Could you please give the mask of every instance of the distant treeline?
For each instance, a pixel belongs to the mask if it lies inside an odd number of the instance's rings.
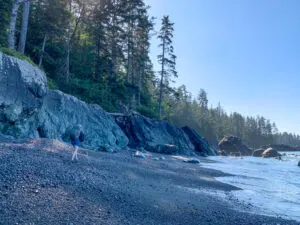
[[[299,136],[278,132],[276,125],[263,117],[244,117],[236,112],[228,116],[220,106],[213,108],[207,108],[208,102],[205,90],[201,90],[197,100],[193,99],[184,86],[172,88],[172,80],[177,77],[176,66],[176,58],[172,41],[174,29],[174,25],[167,16],[156,19],[149,16],[149,8],[143,0],[6,0],[0,2],[0,45],[5,52],[17,56],[24,53],[47,73],[49,88],[55,88],[76,96],[85,101],[98,104],[108,111],[115,112],[120,110],[124,105],[149,117],[165,119],[179,126],[188,125],[194,128],[203,136],[213,142],[220,139],[225,135],[235,135],[240,137],[251,146],[257,146],[265,144],[280,143],[294,145],[300,145]],[[161,67],[159,71],[154,71],[149,55],[150,38],[158,38],[160,54],[156,57]],[[155,32],[154,27],[155,22],[160,23],[160,29]]]

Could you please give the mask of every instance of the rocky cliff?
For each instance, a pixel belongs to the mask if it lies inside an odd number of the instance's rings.
[[[25,138],[44,137],[58,139],[62,139],[69,128],[76,124],[83,124],[86,135],[86,144],[94,147],[102,145],[107,145],[114,148],[123,147],[128,144],[128,140],[126,136],[116,123],[113,118],[106,113],[100,106],[87,104],[70,95],[67,95],[59,91],[49,90],[47,87],[47,80],[45,74],[38,68],[29,63],[4,54],[0,52],[0,133],[3,138]]]
[[[111,148],[122,148],[128,145],[133,148],[143,148],[149,151],[168,154],[183,154],[190,155],[195,151],[204,156],[211,155],[215,155],[214,151],[203,138],[190,128],[181,129],[165,121],[153,120],[138,114],[127,115],[114,118],[97,105],[88,104],[74,97],[55,90],[48,90],[46,75],[37,67],[29,63],[4,54],[0,52],[0,139],[5,140],[13,139],[40,138],[48,138],[68,141],[68,132],[71,127],[77,124],[81,124],[84,128],[86,137],[85,144],[88,146],[97,148],[103,146]]]

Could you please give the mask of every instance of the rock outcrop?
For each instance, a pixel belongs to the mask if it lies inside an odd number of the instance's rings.
[[[160,153],[171,154],[179,153],[182,154],[189,154],[196,149],[188,137],[183,130],[165,121],[161,121],[155,120],[150,119],[138,114],[133,114],[132,115],[120,116],[116,115],[115,119],[118,124],[129,139],[129,147],[134,148],[143,148],[148,151]]]
[[[44,97],[47,93],[47,82],[45,74],[41,70],[27,62],[6,55],[0,52],[0,131],[3,135],[17,137],[17,138],[34,137],[38,136],[37,130],[35,128],[35,118],[42,106]]]
[[[54,138],[62,137],[63,140],[68,140],[67,130],[74,125],[79,124],[83,125],[85,136],[85,141],[87,145],[96,147],[105,145],[112,146],[124,147],[129,143],[127,138],[111,116],[109,116],[99,105],[90,105],[71,96],[58,91],[49,90],[47,95],[45,96],[42,108],[38,116],[39,124],[38,130],[41,137]]]
[[[195,147],[195,151],[201,155],[204,156],[215,156],[217,155],[216,151],[212,148],[206,140],[198,134],[195,130],[187,126],[182,128],[185,133],[189,138],[192,143]]]
[[[254,151],[252,155],[254,157],[262,157],[262,153],[266,150],[264,149],[258,149]]]
[[[262,157],[267,158],[276,157],[280,157],[281,155],[281,154],[277,152],[277,151],[272,148],[269,148],[262,153]]]
[[[229,155],[230,155],[231,152],[237,153],[235,152],[240,152],[240,155],[247,156],[252,155],[252,151],[244,144],[240,138],[233,136],[225,136],[219,143],[219,147],[222,152],[224,152]]]
[[[100,106],[87,104],[72,96],[63,93],[59,91],[47,90],[47,80],[45,75],[39,68],[34,66],[29,63],[4,54],[0,52],[0,137],[11,138],[36,138],[40,137],[45,138],[62,139],[66,140],[66,133],[69,128],[77,124],[81,124],[85,130],[86,138],[85,142],[88,146],[97,147],[104,145],[114,148],[124,147],[128,144],[128,140],[126,136],[111,116],[106,113]]]

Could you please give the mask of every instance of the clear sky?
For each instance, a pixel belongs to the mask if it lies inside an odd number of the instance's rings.
[[[160,20],[163,15],[169,15],[171,21],[175,23],[174,46],[177,57],[177,68],[179,77],[176,86],[185,84],[191,93],[196,96],[200,88],[204,88],[208,93],[209,104],[216,106],[219,101],[227,112],[238,112],[244,115],[251,116],[261,115],[276,123],[280,131],[300,133],[300,0],[146,0],[147,4],[151,6],[150,13],[157,18],[155,27],[159,30]],[[158,70],[156,55],[158,54],[157,41],[152,39],[151,53],[156,70]]]

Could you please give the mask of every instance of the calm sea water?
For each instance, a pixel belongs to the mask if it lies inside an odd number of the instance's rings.
[[[300,221],[300,169],[297,165],[300,159],[300,152],[284,152],[288,155],[282,157],[282,161],[274,159],[268,159],[252,157],[235,158],[227,157],[213,157],[212,160],[216,160],[218,163],[203,163],[202,166],[219,170],[236,175],[231,177],[220,177],[216,179],[222,182],[227,183],[241,188],[244,190],[238,191],[233,191],[232,194],[238,199],[254,206],[253,210],[258,214],[274,216],[279,216],[288,219],[292,219]]]

